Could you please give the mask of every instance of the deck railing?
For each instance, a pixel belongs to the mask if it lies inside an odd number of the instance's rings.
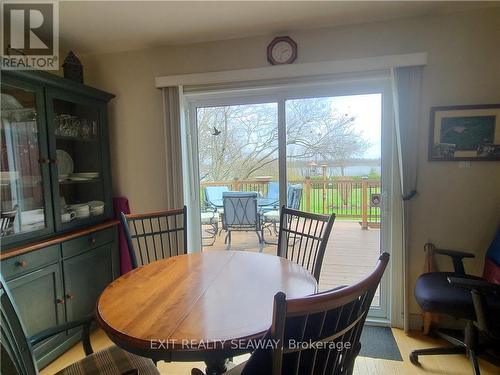
[[[380,179],[345,177],[338,177],[334,178],[317,178],[293,179],[288,182],[292,184],[299,184],[303,186],[303,194],[301,202],[301,209],[308,212],[331,214],[335,213],[338,218],[350,219],[359,221],[363,229],[370,227],[378,227],[380,223],[380,203],[381,187]],[[277,181],[270,179],[261,179],[241,180],[237,178],[229,181],[201,182],[202,201],[204,197],[204,186],[226,186],[232,191],[254,191],[266,196],[268,191],[269,182]]]

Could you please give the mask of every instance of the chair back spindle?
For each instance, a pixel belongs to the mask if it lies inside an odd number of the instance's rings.
[[[335,214],[327,215],[316,214],[300,211],[283,206],[281,210],[280,227],[278,239],[278,255],[286,258],[304,267],[319,281],[322,263],[327,244],[333,225],[335,218]]]
[[[174,209],[157,212],[140,214],[127,214],[121,213],[120,217],[126,234],[129,251],[133,269],[150,263],[157,260],[187,253],[186,212],[186,206],[181,209]]]

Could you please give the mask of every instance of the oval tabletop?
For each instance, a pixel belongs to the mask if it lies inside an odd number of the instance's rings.
[[[253,252],[212,251],[178,256],[158,261],[136,269],[117,279],[104,290],[97,303],[97,318],[102,328],[116,344],[133,352],[146,354],[154,351],[158,357],[158,342],[165,351],[186,351],[207,350],[198,343],[211,343],[211,349],[227,349],[233,340],[247,340],[261,336],[271,325],[274,294],[281,290],[289,297],[300,297],[315,293],[317,286],[315,278],[304,268],[281,257]]]

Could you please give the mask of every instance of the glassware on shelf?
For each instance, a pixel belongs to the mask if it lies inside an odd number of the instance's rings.
[[[2,83],[1,88],[1,95],[0,150],[2,162],[0,168],[0,216],[1,220],[0,233],[2,237],[16,236],[21,233],[33,232],[47,227],[45,204],[45,190],[43,168],[44,164],[40,162],[41,157],[38,116],[36,111],[37,107],[37,97],[34,91]]]

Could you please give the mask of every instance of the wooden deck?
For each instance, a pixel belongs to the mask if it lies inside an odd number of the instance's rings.
[[[327,290],[340,285],[349,285],[358,281],[373,270],[380,253],[380,229],[374,229],[362,230],[358,222],[338,220],[334,223],[333,230],[328,243],[323,263],[320,280],[320,290]],[[257,235],[250,232],[233,233],[231,250],[259,251]],[[221,232],[213,246],[205,246],[203,251],[226,250],[224,242],[225,232]],[[276,245],[266,245],[263,250],[265,253],[276,254]],[[266,240],[276,242],[277,238],[266,233]],[[377,305],[376,298],[373,305]]]

